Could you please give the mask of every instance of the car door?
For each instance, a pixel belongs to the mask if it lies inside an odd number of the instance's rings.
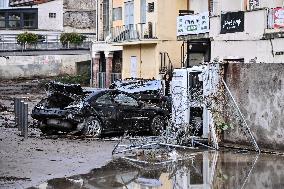
[[[96,98],[91,102],[91,106],[95,109],[104,126],[110,131],[112,131],[116,130],[117,118],[117,110],[116,105],[113,100],[112,95],[111,93],[105,93]]]
[[[114,97],[114,101],[117,103],[118,115],[118,119],[121,123],[125,130],[136,131],[143,129],[145,121],[149,118],[145,116],[138,101],[132,97],[127,95],[128,94],[120,93]]]

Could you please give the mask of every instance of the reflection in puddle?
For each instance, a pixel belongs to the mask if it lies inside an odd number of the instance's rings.
[[[268,188],[279,189],[284,187],[284,157],[280,156],[275,156],[263,154],[259,156],[255,154],[243,154],[231,152],[223,152],[207,151],[205,152],[195,153],[185,160],[178,160],[174,162],[169,161],[159,164],[147,164],[136,161],[131,161],[127,159],[119,158],[113,160],[103,167],[93,170],[89,173],[65,178],[52,179],[36,188],[55,189],[71,189],[75,188],[86,189],[175,189],[185,189],[189,188],[200,189],[228,189],[237,188],[244,189],[259,188],[257,189]]]

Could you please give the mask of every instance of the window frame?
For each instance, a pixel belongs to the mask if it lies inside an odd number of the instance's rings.
[[[98,104],[109,105],[113,105],[114,104],[113,100],[111,96],[111,94],[107,93],[105,93],[101,95],[95,99],[94,98],[93,104]],[[108,103],[100,102],[98,100],[107,96],[108,96],[110,101]]]
[[[1,24],[0,27],[1,28],[5,28],[6,26],[6,14],[4,13],[2,13],[4,15],[4,18],[1,18],[0,16],[0,22],[4,21],[2,22],[4,22],[4,27],[1,27]],[[1,14],[1,13],[0,13],[0,14]]]
[[[113,21],[117,21],[122,20],[122,7],[115,7],[115,9],[114,7],[112,11],[113,13],[113,18],[112,16]],[[117,14],[118,13],[120,14]]]
[[[116,96],[114,98],[114,102],[120,105],[127,106],[138,107],[139,105],[138,99],[137,101],[135,98],[134,98],[128,95],[123,93],[118,93],[120,94],[116,94]],[[128,103],[124,103],[123,100],[119,101],[118,102],[116,98],[120,95],[123,95],[128,98],[133,100],[134,102],[135,100],[135,104]]]
[[[20,9],[0,9],[0,13],[4,14],[5,16],[5,21],[4,19],[5,25],[5,26],[0,28],[10,29],[11,30],[24,29],[28,28],[29,29],[38,29],[38,9],[36,8],[24,8]],[[32,21],[34,21],[33,22],[32,26],[25,26],[25,22],[24,17],[25,14],[32,14],[33,12],[34,16],[35,14],[34,19],[30,20],[27,21]],[[11,15],[12,14],[19,14],[20,16],[20,20],[13,19],[9,19],[9,15]],[[19,22],[19,26],[14,27],[10,27],[9,22],[11,21],[15,21]],[[3,21],[3,19],[0,20]]]
[[[56,13],[52,12],[49,13],[49,18],[54,19],[56,18]]]

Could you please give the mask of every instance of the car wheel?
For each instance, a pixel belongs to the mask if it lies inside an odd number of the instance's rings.
[[[164,129],[165,131],[166,122],[167,122],[165,117],[158,115],[154,117],[151,124],[151,134],[155,135],[156,136],[160,135],[160,133],[161,135]]]
[[[83,130],[82,129],[83,134],[87,136],[100,137],[102,133],[102,125],[99,119],[96,118],[91,116],[92,117],[89,117],[86,121],[85,119]]]
[[[42,134],[47,135],[53,135],[58,134],[58,132],[54,130],[49,129],[51,128],[45,127],[44,127],[40,128],[40,129],[42,133]]]

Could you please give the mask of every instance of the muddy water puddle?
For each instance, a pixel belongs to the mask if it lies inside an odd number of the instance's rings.
[[[280,156],[264,154],[259,155],[251,153],[225,152],[206,151],[206,152],[191,153],[187,158],[178,158],[174,161],[155,162],[147,163],[144,161],[135,161],[134,159],[116,158],[103,167],[93,170],[87,174],[78,175],[66,178],[58,178],[50,180],[34,188],[49,189],[73,189],[77,188],[82,189],[185,189],[189,188],[200,189],[252,189],[256,188],[258,189],[267,188],[280,189],[284,188],[284,157]]]

